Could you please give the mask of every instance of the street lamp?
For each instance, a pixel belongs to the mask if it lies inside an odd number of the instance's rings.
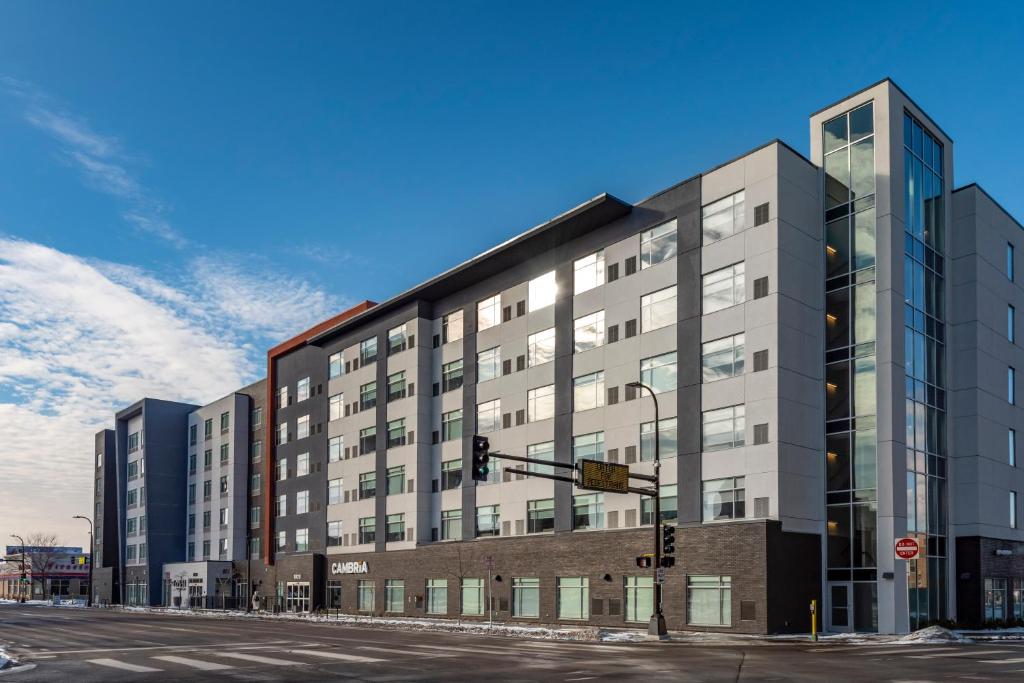
[[[26,577],[25,556],[25,542],[23,538],[16,534],[11,534],[11,537],[16,538],[21,542],[21,580],[19,583],[19,595],[21,599],[20,602],[25,604],[24,587],[24,582]]]
[[[662,587],[658,579],[658,573],[661,568],[661,530],[660,507],[660,445],[659,422],[659,408],[656,394],[650,386],[638,381],[626,383],[626,386],[635,389],[644,389],[650,394],[654,404],[654,472],[653,521],[655,541],[654,564],[654,603],[655,611],[649,624],[648,634],[662,638],[668,637],[666,623],[662,608]]]
[[[93,572],[95,549],[93,540],[94,534],[93,522],[88,516],[76,515],[72,519],[81,519],[87,521],[90,527],[89,538],[89,588],[87,606],[92,608],[93,604]]]

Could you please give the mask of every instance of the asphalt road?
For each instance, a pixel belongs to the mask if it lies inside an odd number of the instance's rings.
[[[865,645],[751,641],[723,643],[582,643],[443,633],[399,631],[276,620],[247,620],[0,604],[0,645],[27,665],[0,673],[0,683],[122,681],[327,681],[331,680],[389,682],[414,681],[667,681],[875,681],[1024,680],[1024,643],[982,643],[970,645]]]

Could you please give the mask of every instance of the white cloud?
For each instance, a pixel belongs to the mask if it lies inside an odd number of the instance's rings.
[[[254,276],[226,259],[204,258],[177,282],[170,282],[136,267],[80,258],[39,244],[0,236],[0,393],[0,480],[4,485],[0,534],[44,529],[84,543],[84,528],[70,516],[88,513],[92,505],[91,467],[95,431],[111,425],[113,411],[146,396],[199,403],[208,403],[264,375],[264,349],[335,311],[329,296],[302,280],[277,276],[264,264]]]

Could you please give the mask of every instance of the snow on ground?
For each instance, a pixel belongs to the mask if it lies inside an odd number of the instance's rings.
[[[9,655],[0,647],[0,671],[17,665],[17,661],[15,660]]]
[[[919,630],[899,638],[898,643],[931,644],[970,643],[971,639],[957,632],[936,625]]]

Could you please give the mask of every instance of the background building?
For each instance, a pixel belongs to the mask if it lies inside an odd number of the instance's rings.
[[[50,600],[56,597],[63,599],[87,599],[89,590],[89,571],[90,555],[80,547],[56,546],[33,546],[7,545],[5,557],[0,565],[0,599]]]

